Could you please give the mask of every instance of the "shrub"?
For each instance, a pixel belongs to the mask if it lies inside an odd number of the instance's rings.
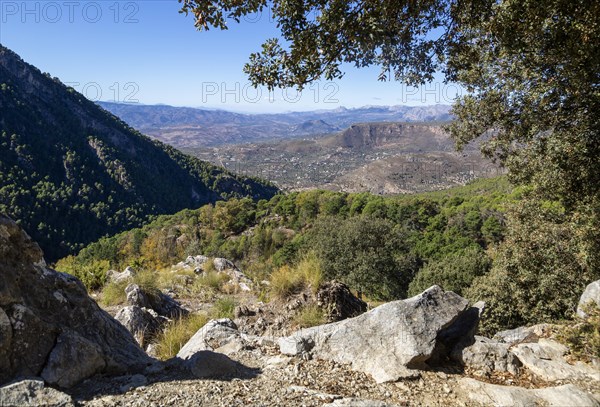
[[[355,290],[363,292],[373,299],[393,299],[405,297],[409,281],[413,270],[405,270],[401,260],[407,251],[406,237],[399,227],[395,227],[391,221],[382,219],[361,216],[342,220],[338,218],[323,218],[316,223],[307,240],[308,245],[315,251],[320,261],[324,275],[328,279],[336,279],[342,281]]]
[[[303,256],[296,266],[294,267],[295,271],[310,288],[312,289],[313,293],[317,292],[323,280],[323,275],[320,262],[318,258],[315,253],[311,251]]]
[[[175,356],[176,356],[179,351],[199,329],[203,327],[208,321],[208,317],[204,314],[194,314],[175,320],[170,323],[157,338],[156,349],[157,357],[162,360],[166,360]]]
[[[303,276],[298,273],[295,269],[287,265],[284,265],[273,272],[270,279],[270,292],[273,297],[283,299],[302,290],[304,288],[305,282]]]
[[[482,332],[492,334],[498,330],[545,322],[551,322],[569,318],[585,286],[599,277],[600,270],[596,266],[598,260],[596,252],[588,249],[589,242],[598,242],[598,229],[589,236],[584,236],[559,204],[548,202],[538,202],[526,199],[522,201],[509,212],[507,219],[508,224],[506,240],[499,246],[492,269],[489,273],[474,280],[473,284],[466,292],[466,296],[473,300],[485,300],[487,309],[481,325]]]
[[[101,288],[106,282],[106,274],[110,267],[110,262],[106,260],[94,260],[84,264],[71,255],[61,260],[56,264],[56,270],[70,274],[78,278],[85,286],[89,291]]]
[[[586,319],[573,321],[561,328],[558,335],[558,339],[565,343],[570,349],[571,354],[577,359],[589,362],[600,357],[600,307],[590,304],[583,308],[587,315]]]
[[[294,321],[297,326],[301,328],[307,328],[324,324],[326,320],[325,314],[322,309],[317,306],[316,304],[312,304],[302,308],[300,312],[294,317]]]
[[[420,270],[410,284],[408,294],[410,296],[417,295],[433,285],[440,285],[443,289],[452,291],[460,295],[470,286],[475,278],[483,275],[488,272],[491,265],[491,260],[481,249],[469,248],[457,253],[454,253],[442,259],[431,261]]]
[[[214,271],[203,272],[203,274],[197,278],[194,284],[194,288],[197,292],[207,288],[215,292],[219,292],[225,283],[229,280],[229,276],[225,274]]]
[[[234,317],[234,311],[236,304],[234,299],[230,297],[223,297],[214,302],[212,309],[211,307],[210,316],[214,319],[226,318],[233,319]]]
[[[103,289],[101,293],[101,303],[106,306],[110,306],[124,304],[126,301],[126,296],[125,289],[129,283],[128,281],[122,281],[118,283],[112,282],[107,284]]]

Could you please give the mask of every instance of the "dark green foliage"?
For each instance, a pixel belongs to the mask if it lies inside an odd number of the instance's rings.
[[[414,272],[409,266],[407,270],[401,268],[404,264],[400,260],[403,256],[409,254],[404,233],[389,220],[362,216],[341,220],[337,218],[328,217],[321,219],[316,223],[307,240],[307,247],[315,251],[321,262],[322,269],[326,279],[337,279],[375,299],[396,299],[405,297],[408,285]]]
[[[492,333],[498,329],[536,323],[540,321],[554,321],[571,317],[580,296],[587,284],[600,278],[600,270],[597,266],[600,255],[596,252],[589,251],[590,242],[580,233],[581,227],[571,222],[563,206],[550,202],[541,203],[529,200],[522,200],[511,209],[505,242],[500,247],[495,259],[493,268],[490,273],[476,279],[473,284],[467,291],[467,295],[474,300],[484,300],[488,305],[488,311],[482,327],[488,333]]]
[[[453,291],[462,296],[465,290],[470,287],[474,279],[487,273],[491,265],[491,259],[479,248],[469,248],[448,255],[440,259],[433,259],[429,262],[416,274],[415,278],[411,281],[408,292],[409,296],[417,295],[433,285],[438,285],[447,290]]]
[[[0,91],[0,211],[14,218],[42,247],[47,258],[52,261],[78,250],[100,237],[141,225],[154,215],[174,213],[185,208],[191,208],[231,197],[271,198],[277,189],[261,181],[236,176],[224,170],[182,154],[173,148],[143,136],[78,93],[23,62],[19,57],[4,47],[0,47],[0,83],[4,84]],[[139,249],[140,238],[132,244]]]
[[[162,268],[178,262],[187,256],[200,254],[231,259],[258,280],[268,279],[272,269],[297,264],[307,252],[313,251],[322,263],[322,269],[327,278],[338,278],[373,298],[385,299],[406,297],[410,281],[425,264],[441,264],[447,257],[458,264],[475,265],[466,273],[453,274],[445,269],[441,281],[453,288],[469,281],[482,270],[486,259],[483,249],[494,244],[483,238],[483,226],[489,218],[503,219],[500,210],[503,203],[514,198],[508,194],[510,188],[504,179],[486,179],[461,188],[417,195],[384,198],[368,194],[348,194],[325,191],[311,191],[274,196],[270,201],[253,202],[245,199],[235,199],[194,210],[185,210],[170,216],[160,216],[143,228],[102,239],[82,250],[75,260],[82,266],[103,260],[108,261],[111,268],[120,269],[137,262],[147,268]],[[476,253],[482,257],[467,261],[461,257],[465,254]],[[63,261],[58,263],[57,268],[73,270],[72,259],[63,267]],[[500,220],[496,232],[501,240],[504,230]]]

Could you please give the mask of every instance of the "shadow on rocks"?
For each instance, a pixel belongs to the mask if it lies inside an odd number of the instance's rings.
[[[223,354],[210,351],[199,351],[190,358],[185,360],[176,357],[166,361],[157,361],[147,369],[144,374],[113,377],[105,376],[95,376],[85,381],[68,392],[75,400],[80,401],[90,400],[94,398],[111,395],[120,395],[136,388],[147,386],[157,383],[198,380],[217,380],[221,381],[248,380],[258,377],[263,371],[259,368],[252,368],[234,360]]]

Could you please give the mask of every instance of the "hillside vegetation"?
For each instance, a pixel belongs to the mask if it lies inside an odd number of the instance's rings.
[[[225,170],[185,155],[172,148],[142,135],[62,83],[23,61],[7,48],[0,47],[0,185],[0,211],[17,220],[42,247],[48,259],[55,260],[79,249],[102,236],[139,226],[157,214],[174,213],[184,208],[196,208],[207,203],[231,197],[269,198],[277,192],[277,188],[260,180],[237,176]]]
[[[476,181],[467,186],[440,192],[384,198],[366,193],[354,194],[314,191],[276,195],[270,200],[231,199],[194,210],[185,210],[171,216],[161,216],[146,226],[103,239],[83,249],[78,256],[65,258],[56,265],[59,269],[76,274],[93,290],[106,283],[105,272],[110,268],[121,269],[130,265],[156,270],[177,263],[189,255],[201,254],[232,259],[257,281],[265,280],[278,268],[293,265],[310,252],[317,255],[326,279],[339,279],[372,299],[387,300],[407,297],[435,283],[458,291],[465,290],[475,278],[487,272],[494,249],[504,236],[504,213],[506,206],[519,196],[503,178]],[[441,268],[440,274],[431,272]]]

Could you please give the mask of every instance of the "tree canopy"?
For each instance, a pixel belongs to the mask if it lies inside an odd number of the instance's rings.
[[[593,196],[597,200],[600,166],[596,165],[600,150],[599,128],[600,82],[600,3],[581,0],[570,1],[560,0],[539,1],[531,0],[367,0],[359,1],[325,0],[221,0],[215,1],[181,0],[182,12],[194,14],[197,29],[227,29],[229,22],[239,21],[245,15],[264,11],[268,7],[281,33],[280,38],[266,39],[260,52],[252,54],[244,69],[253,84],[280,87],[302,86],[322,77],[330,80],[342,77],[341,65],[348,62],[358,67],[381,66],[380,80],[393,79],[416,85],[431,81],[437,71],[443,72],[446,80],[461,84],[470,92],[456,101],[453,112],[457,120],[448,128],[459,147],[480,136],[488,135],[485,151],[507,165],[516,180],[539,184],[542,190],[565,199],[567,205]]]

